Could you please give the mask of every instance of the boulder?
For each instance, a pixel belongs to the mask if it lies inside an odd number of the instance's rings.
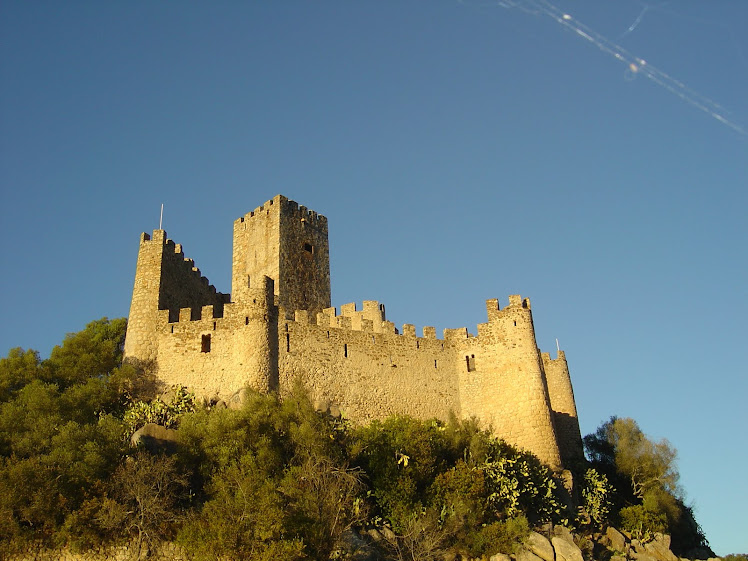
[[[503,553],[499,553],[492,555],[489,560],[490,561],[511,561],[511,557],[510,556]]]
[[[544,561],[554,561],[555,559],[553,547],[547,538],[537,532],[531,532],[525,544],[525,548]]]
[[[624,535],[616,529],[611,526],[609,526],[606,531],[603,543],[608,547],[614,551],[623,553],[627,553],[627,542]]]
[[[227,402],[227,406],[229,409],[236,410],[241,409],[244,402],[244,390],[239,390],[229,397]]]
[[[556,556],[556,561],[584,561],[581,550],[572,541],[571,543],[562,537],[554,536],[552,539],[552,543]]]
[[[645,544],[645,552],[661,561],[678,561],[678,557],[670,550],[670,535],[656,534],[655,539],[651,542]]]
[[[570,543],[575,544],[574,538],[569,528],[559,525],[554,527],[553,532],[554,536],[561,538]]]
[[[172,453],[176,451],[178,436],[178,431],[164,427],[154,423],[149,423],[136,431],[131,438],[131,446],[136,447],[141,446],[152,453],[162,453],[160,452]]]
[[[542,561],[542,559],[530,551],[526,549],[521,549],[516,555],[516,561]]]
[[[658,558],[650,554],[646,553],[633,553],[632,558],[638,561],[659,561]]]

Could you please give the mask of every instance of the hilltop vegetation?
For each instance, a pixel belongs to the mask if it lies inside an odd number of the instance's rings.
[[[153,383],[131,366],[120,364],[126,321],[101,319],[66,338],[45,361],[31,350],[13,349],[0,362],[0,555],[36,547],[86,549],[131,542],[143,554],[164,541],[175,541],[193,559],[324,560],[341,555],[342,536],[351,528],[371,537],[381,559],[433,559],[448,551],[476,557],[515,552],[532,528],[548,523],[568,526],[591,536],[612,522],[643,541],[660,532],[673,534],[673,550],[680,555],[707,543],[678,487],[674,450],[666,443],[649,441],[632,419],[612,419],[584,441],[592,461],[572,467],[579,493],[572,497],[558,478],[531,454],[515,449],[470,421],[423,421],[399,416],[354,428],[344,420],[316,411],[300,386],[285,398],[249,392],[241,409],[207,408],[182,388],[173,388],[169,398],[156,398]],[[147,421],[178,428],[178,445],[168,454],[130,447],[130,435]]]

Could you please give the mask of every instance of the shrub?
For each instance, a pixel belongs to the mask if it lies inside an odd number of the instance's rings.
[[[591,468],[585,471],[581,487],[582,503],[582,508],[585,514],[589,518],[589,522],[598,527],[604,525],[608,520],[611,511],[612,503],[612,496],[615,490],[610,484],[606,476],[597,472],[595,469]]]
[[[160,397],[149,402],[139,401],[135,402],[126,410],[123,419],[128,429],[129,434],[133,434],[138,429],[149,423],[154,423],[169,428],[173,428],[177,426],[182,416],[195,411],[197,402],[195,395],[179,384],[172,387],[173,394],[170,402],[165,402]]]

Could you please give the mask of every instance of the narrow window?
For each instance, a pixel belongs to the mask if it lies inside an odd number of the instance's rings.
[[[248,325],[249,323],[249,317],[247,317],[249,316],[245,317],[245,325]]]
[[[469,372],[475,371],[475,359],[474,355],[470,355],[472,356],[466,356],[467,370]]]
[[[214,321],[213,324],[213,329],[215,332],[216,328],[216,321]]]
[[[344,357],[348,358],[348,348],[347,344],[344,344]]]
[[[435,358],[434,363],[434,367],[436,370],[437,366],[437,361]]]
[[[171,329],[171,333],[174,333],[174,327],[172,324]]]
[[[208,334],[206,335],[202,335],[201,348],[201,352],[204,353],[209,353],[211,350],[211,336],[212,335]]]
[[[311,254],[315,253],[314,252],[314,248],[313,245],[309,243],[305,243],[303,247],[304,247],[304,250]]]
[[[288,333],[286,333],[286,352],[290,352],[290,334]]]
[[[513,322],[515,327],[517,324],[516,320]]]
[[[420,344],[418,340],[416,342],[416,348],[418,349],[420,348]]]
[[[327,333],[327,337],[329,340],[330,336],[330,332],[328,329]]]

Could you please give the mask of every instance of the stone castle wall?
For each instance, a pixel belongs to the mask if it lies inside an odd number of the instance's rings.
[[[497,300],[487,301],[487,322],[477,326],[477,337],[464,328],[444,330],[443,339],[438,339],[434,327],[425,327],[420,337],[408,323],[399,331],[386,318],[383,304],[365,300],[360,311],[354,303],[341,306],[339,315],[330,305],[329,260],[326,219],[279,195],[234,223],[232,298],[216,291],[161,229],[142,236],[125,349],[126,358],[147,362],[165,385],[182,384],[208,399],[232,400],[247,385],[261,391],[287,391],[300,378],[321,407],[336,407],[353,422],[362,423],[401,413],[419,418],[476,417],[511,443],[533,452],[554,468],[582,453],[572,387],[564,353],[554,360],[537,348],[529,299],[511,295],[508,305],[501,309]]]

